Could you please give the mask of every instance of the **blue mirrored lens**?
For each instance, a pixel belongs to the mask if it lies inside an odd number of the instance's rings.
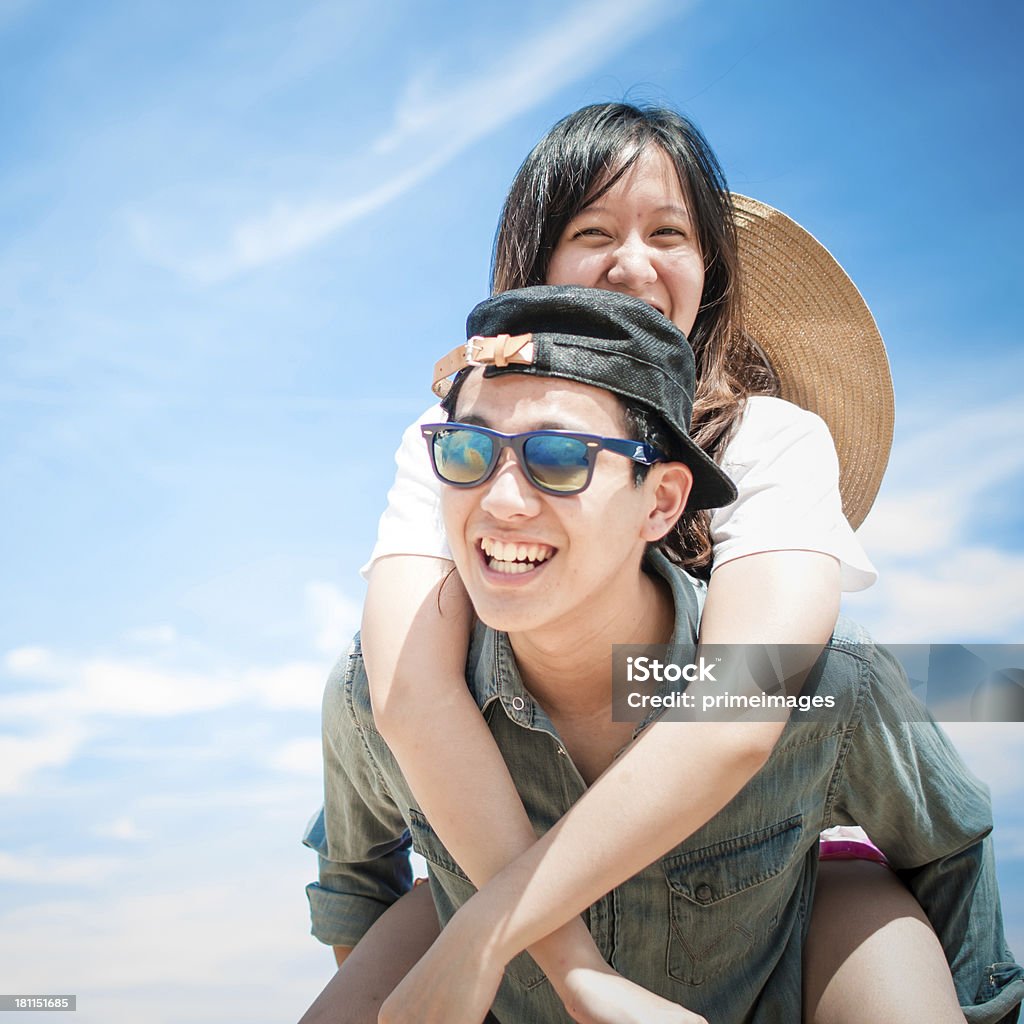
[[[494,441],[490,436],[476,431],[456,429],[436,432],[433,437],[433,452],[437,471],[444,480],[457,484],[470,484],[480,481],[486,474],[493,458]]]
[[[540,486],[555,492],[571,492],[580,490],[585,486],[588,478],[589,450],[584,442],[576,438],[561,437],[553,435],[540,435],[526,439],[523,450],[529,472]]]

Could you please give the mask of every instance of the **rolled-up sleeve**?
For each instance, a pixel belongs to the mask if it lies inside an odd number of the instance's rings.
[[[369,696],[357,638],[347,657],[338,662],[328,679],[323,704],[324,806],[308,825],[303,842],[319,855],[319,879],[306,887],[312,919],[312,934],[321,941],[332,946],[354,946],[379,916],[411,887],[410,838],[406,823],[390,792],[374,752],[378,740],[367,732]]]
[[[855,823],[863,825],[925,910],[944,948],[962,1009],[969,1024],[995,1024],[1017,1020],[1018,1007],[1024,994],[1024,973],[1006,946],[991,840],[992,820],[988,789],[972,775],[945,734],[914,699],[902,667],[888,651],[867,644],[866,685],[859,695],[859,719],[851,732],[838,776],[830,824]]]

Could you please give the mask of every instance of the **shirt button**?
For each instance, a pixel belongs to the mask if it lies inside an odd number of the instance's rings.
[[[696,888],[695,893],[698,900],[703,903],[707,903],[712,899],[713,893],[711,887],[706,884],[702,884]]]
[[[525,707],[525,701],[522,697],[517,695],[518,696],[513,697],[511,703],[512,707],[517,711],[522,711]]]

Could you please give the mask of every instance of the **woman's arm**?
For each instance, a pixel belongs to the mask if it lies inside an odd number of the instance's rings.
[[[470,915],[497,939],[499,955],[514,955],[522,946],[574,915],[692,834],[726,805],[766,761],[785,724],[780,722],[713,722],[657,723],[647,729],[548,833],[466,905],[478,904]],[[789,551],[756,554],[721,566],[711,578],[701,634],[701,643],[797,643],[822,649],[834,626],[839,602],[838,565],[832,557],[815,552]],[[650,786],[646,781],[654,777],[673,780],[672,786]]]
[[[377,560],[373,566],[362,622],[362,650],[369,681],[375,724],[391,748],[425,816],[468,876],[480,886],[536,839],[512,780],[465,681],[465,668],[472,617],[470,602],[451,563],[442,559],[397,555]]]
[[[469,600],[449,561],[425,557],[395,555],[374,562],[362,623],[362,651],[367,671],[376,726],[392,750],[419,805],[448,850],[479,888],[537,839],[504,762],[465,681],[465,666],[472,613]],[[556,933],[531,944],[530,951],[570,1010],[578,1003],[579,1020],[597,1019],[583,1016],[584,988],[600,974],[606,987],[610,972],[581,918],[569,914]],[[639,989],[628,998],[642,999]]]
[[[432,948],[394,993],[390,1006],[442,1006],[447,993],[459,991],[467,969],[478,969],[496,988],[505,964],[518,952],[571,919],[611,889],[687,838],[725,806],[766,761],[785,724],[777,722],[664,722],[649,727],[542,839],[526,848],[458,912]],[[728,562],[713,574],[703,618],[701,643],[765,642],[803,644],[821,649],[834,627],[839,601],[838,562],[817,552],[767,552]],[[526,836],[512,837],[502,810],[490,799],[491,822],[472,835],[473,857],[486,842],[493,849],[496,828],[505,835],[495,863]],[[435,1020],[471,1020],[451,1005],[438,1009]],[[673,779],[673,786],[649,786],[652,777]],[[462,955],[467,948],[475,951],[471,959]]]
[[[363,624],[363,647],[377,726],[393,749],[413,791],[443,841],[470,877],[480,886],[536,838],[504,763],[465,684],[464,672],[472,612],[457,576],[444,583],[451,569],[440,521],[439,485],[431,472],[416,422],[405,431],[396,459],[398,471],[379,530]],[[577,1020],[586,1020],[587,994],[601,987],[590,1003],[613,1004],[609,988],[655,1013],[649,1002],[658,998],[614,977],[582,922],[577,919],[530,951]],[[435,407],[419,419],[436,420],[444,414]],[[626,1018],[610,1016],[592,1019],[615,1021]],[[486,846],[479,843],[480,834],[489,837]]]

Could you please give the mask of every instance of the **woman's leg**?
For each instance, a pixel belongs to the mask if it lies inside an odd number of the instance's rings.
[[[866,860],[834,860],[821,862],[809,933],[804,954],[804,1019],[811,1024],[918,1024],[965,1024],[941,946],[919,904],[886,866]]]
[[[301,1020],[299,1024],[376,1024],[381,1004],[439,934],[439,925],[428,883],[417,886],[386,911],[359,942]]]

